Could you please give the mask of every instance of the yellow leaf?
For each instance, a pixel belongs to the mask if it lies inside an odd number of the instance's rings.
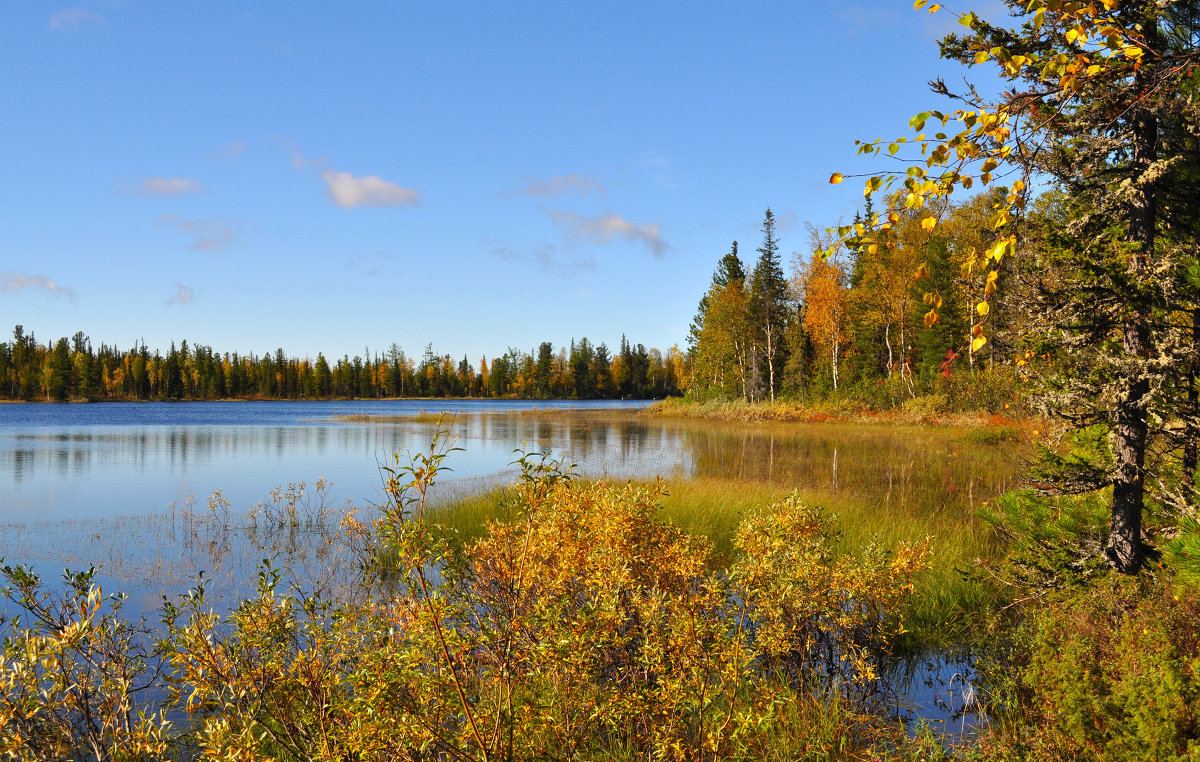
[[[990,308],[988,302],[984,301],[979,303],[976,308],[977,313],[982,317],[989,315]]]
[[[835,172],[830,176],[829,182],[832,184],[838,184],[843,181],[844,177],[841,173]]]
[[[936,218],[931,216],[924,219],[921,223],[922,228],[927,232],[931,232],[934,228],[937,222]]]
[[[987,257],[998,262],[1001,260],[1009,243],[1009,238],[999,240],[987,253]]]
[[[930,13],[934,13],[938,11],[941,7],[941,5],[939,4],[935,4],[929,7],[929,11]]]
[[[986,62],[990,59],[990,54],[986,51],[980,51],[975,54],[974,60],[976,64],[982,64]]]
[[[972,340],[972,352],[978,352],[987,342],[986,337],[980,336]]]
[[[1132,59],[1140,58],[1144,54],[1144,50],[1136,46],[1131,46],[1124,49],[1125,58]]]

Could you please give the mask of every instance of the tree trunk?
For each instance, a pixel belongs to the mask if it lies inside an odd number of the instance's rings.
[[[766,337],[766,346],[765,346],[769,371],[769,395],[771,402],[775,402],[775,378],[773,361],[774,349],[773,343],[772,328],[769,321],[768,321],[765,333]]]
[[[1200,392],[1197,388],[1197,383],[1200,378],[1200,308],[1192,308],[1192,345],[1188,371],[1186,375],[1187,391],[1187,405],[1185,413],[1185,441],[1182,465],[1182,476],[1185,489],[1185,498],[1190,509],[1194,514],[1196,504],[1195,479],[1200,453]]]
[[[893,377],[894,359],[892,347],[890,340],[890,322],[885,327],[885,342],[888,353],[888,360],[887,375],[889,379]]]
[[[1141,529],[1144,493],[1144,461],[1148,428],[1146,400],[1150,390],[1149,378],[1138,368],[1126,381],[1127,387],[1118,402],[1115,419],[1114,473],[1112,515],[1107,552],[1113,567],[1124,573],[1136,573],[1142,561]],[[1129,234],[1136,248],[1130,255],[1128,267],[1132,283],[1140,285],[1151,272],[1154,253],[1156,212],[1153,180],[1147,176],[1147,170],[1157,155],[1157,119],[1144,108],[1138,108],[1133,115],[1132,187],[1129,205]],[[1135,293],[1123,330],[1123,350],[1129,357],[1144,360],[1150,358],[1151,346],[1149,308],[1142,294]],[[1152,50],[1158,48],[1157,21],[1151,8],[1147,26],[1147,40]],[[1134,92],[1141,92],[1152,83],[1143,67],[1134,76]]]
[[[838,366],[839,344],[837,332],[835,330],[832,340],[832,379],[834,392],[838,389]]]

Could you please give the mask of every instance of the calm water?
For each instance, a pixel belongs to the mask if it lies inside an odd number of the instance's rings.
[[[0,404],[0,523],[43,523],[157,514],[220,489],[237,512],[248,508],[277,486],[323,479],[331,483],[330,500],[365,505],[378,500],[379,465],[393,462],[391,455],[422,451],[429,446],[440,410],[462,449],[450,458],[451,478],[465,488],[507,480],[516,449],[549,450],[577,465],[580,474],[616,477],[691,476],[766,480],[801,487],[860,495],[887,506],[911,504],[969,509],[1008,485],[1016,462],[997,448],[971,445],[954,433],[920,432],[892,427],[742,426],[654,419],[632,414],[647,402],[337,401],[321,402],[123,403],[86,405]]]
[[[219,488],[238,510],[264,497],[272,487],[322,477],[333,483],[333,495],[359,504],[377,497],[379,463],[390,462],[392,453],[426,449],[436,425],[425,421],[382,426],[341,421],[337,415],[410,416],[447,410],[447,422],[473,422],[471,426],[454,425],[465,451],[454,456],[454,475],[463,478],[499,474],[513,460],[512,449],[541,431],[504,421],[524,416],[501,416],[494,424],[486,413],[499,411],[637,409],[646,402],[384,401],[314,402],[115,403],[86,405],[0,404],[0,522],[54,521],[158,513],[195,495],[202,497]],[[604,462],[580,457],[600,473]],[[572,447],[572,443],[555,437],[556,446]]]

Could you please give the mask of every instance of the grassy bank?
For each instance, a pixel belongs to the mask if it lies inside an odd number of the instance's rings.
[[[649,416],[749,423],[782,422],[822,423],[829,422],[885,423],[905,425],[929,425],[964,428],[1008,428],[1017,431],[1029,425],[1031,420],[1014,405],[1001,406],[1000,411],[948,409],[943,395],[927,395],[910,399],[898,406],[878,409],[852,399],[828,400],[816,402],[803,402],[779,400],[750,403],[742,400],[715,400],[697,401],[680,398],[669,398],[655,403],[643,412]]]

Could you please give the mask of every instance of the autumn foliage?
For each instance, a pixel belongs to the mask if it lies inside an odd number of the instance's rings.
[[[506,520],[493,522],[480,540],[460,544],[438,527],[424,499],[448,452],[444,449],[393,471],[381,516],[367,524],[350,519],[345,538],[363,559],[361,585],[335,601],[284,591],[283,572],[264,567],[256,593],[224,617],[205,604],[200,590],[167,607],[167,631],[156,653],[164,667],[165,708],[185,716],[175,728],[158,715],[134,716],[135,735],[101,733],[112,757],[161,757],[168,748],[214,759],[418,759],[608,758],[699,759],[762,758],[780,742],[790,749],[864,746],[880,731],[881,663],[903,625],[898,614],[929,554],[927,544],[837,552],[836,535],[820,511],[792,497],[748,515],[736,536],[737,557],[728,568],[714,568],[709,543],[657,519],[658,487],[577,483],[559,464],[539,456],[522,457],[522,480],[510,493]],[[87,609],[66,629],[28,625],[6,643],[6,675],[44,673],[47,650],[86,660],[108,633]],[[73,735],[53,724],[25,722],[72,689],[32,694],[10,678],[0,710],[0,739],[17,756],[37,756],[72,743]],[[58,712],[131,711],[106,699],[93,708],[70,703]],[[836,731],[820,731],[818,717],[837,709]]]

